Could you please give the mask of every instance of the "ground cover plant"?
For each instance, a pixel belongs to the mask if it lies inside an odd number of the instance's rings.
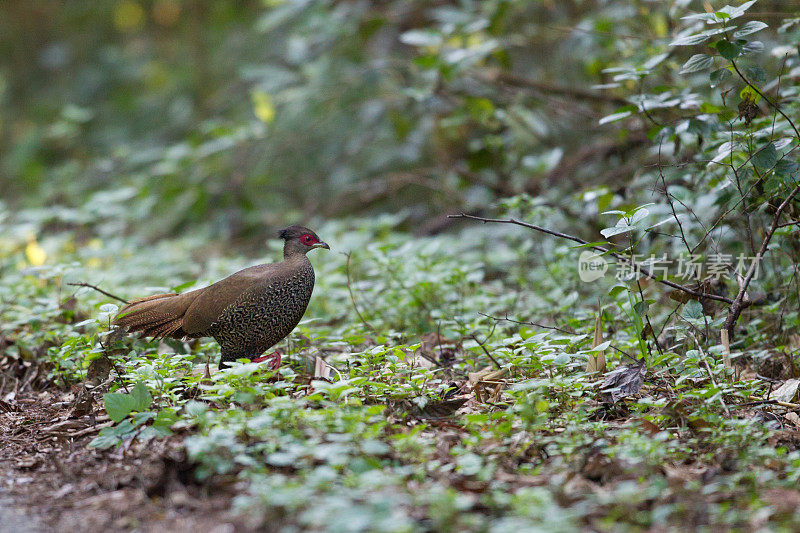
[[[725,6],[604,4],[558,7],[506,1],[436,5],[276,2],[239,11],[224,1],[210,14],[199,8],[184,22],[181,2],[117,3],[110,20],[131,41],[103,58],[127,84],[126,66],[147,71],[141,96],[118,91],[104,106],[60,106],[45,132],[17,118],[13,150],[0,158],[18,179],[0,206],[0,449],[8,493],[27,501],[49,524],[95,529],[412,531],[798,529],[800,446],[800,285],[798,41],[800,21],[767,2]],[[279,259],[278,220],[311,226],[333,249],[313,258],[318,283],[303,323],[277,347],[285,361],[278,370],[245,361],[216,371],[219,347],[209,340],[161,341],[126,335],[110,325],[123,300],[144,294],[200,287],[251,264]],[[228,87],[228,65],[217,56],[235,49],[252,61],[240,74],[248,90],[228,110],[186,71],[167,76],[158,51],[172,15],[176,31],[206,23],[222,51],[197,42],[186,53],[208,58],[211,87]],[[526,45],[575,66],[565,76],[595,84],[579,89],[530,77]],[[112,125],[121,109],[178,99],[150,117],[152,131]],[[287,36],[286,44],[257,60],[243,44],[254,35]],[[323,117],[310,141],[296,131],[317,115]],[[189,109],[184,89],[215,109]],[[111,151],[116,134],[130,143]],[[133,50],[155,57],[143,66]],[[211,179],[218,172],[234,175],[230,182]],[[324,168],[318,184],[304,176]],[[308,157],[291,167],[302,147]]]
[[[5,358],[23,382],[32,372],[28,355],[38,350],[35,381],[60,385],[72,401],[72,426],[48,424],[47,437],[70,440],[82,437],[99,459],[180,436],[182,468],[191,470],[192,483],[227,486],[245,528],[278,522],[307,528],[411,530],[421,528],[496,528],[551,523],[556,530],[577,526],[647,528],[659,524],[724,524],[749,528],[755,519],[793,521],[784,499],[792,497],[797,459],[791,420],[775,413],[758,402],[774,387],[750,374],[737,379],[726,369],[718,347],[702,341],[703,309],[681,311],[687,326],[674,328],[678,346],[652,358],[642,386],[632,398],[614,401],[597,374],[585,372],[587,363],[607,342],[594,349],[595,335],[614,330],[613,345],[627,354],[637,353],[638,340],[623,291],[603,304],[601,329],[596,330],[598,313],[579,291],[564,292],[564,278],[576,278],[573,252],[566,246],[532,244],[526,234],[504,237],[492,230],[475,238],[475,229],[464,229],[464,238],[411,239],[393,232],[381,239],[381,228],[370,221],[361,226],[326,226],[334,247],[351,245],[349,290],[344,255],[316,261],[321,283],[308,315],[312,317],[282,346],[290,361],[277,372],[265,371],[263,365],[245,364],[207,376],[203,363],[219,354],[214,343],[192,346],[135,339],[109,340],[108,319],[117,307],[101,294],[64,285],[98,272],[66,252],[58,268],[19,266],[30,243],[8,257],[5,290],[16,299],[4,309]],[[150,261],[147,280],[169,288],[181,276],[167,260],[156,269]],[[19,432],[27,417],[9,386],[3,393]],[[611,366],[631,364],[630,357],[604,348]],[[315,357],[322,357],[336,370],[314,377]],[[94,425],[89,414],[104,409],[111,421]],[[544,320],[542,327],[502,321],[506,314],[519,321]],[[547,261],[530,269],[531,246]],[[133,289],[105,279],[108,290]],[[123,254],[133,243],[108,243]],[[121,278],[136,268],[119,262]],[[352,307],[350,289],[362,314],[362,323]],[[209,272],[228,267],[227,263],[208,265]],[[535,293],[526,288],[532,279],[538,283]],[[513,277],[522,268],[530,278]]]

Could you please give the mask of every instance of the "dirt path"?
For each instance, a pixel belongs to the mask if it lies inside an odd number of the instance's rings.
[[[38,517],[33,516],[29,513],[25,513],[22,509],[14,506],[12,502],[8,499],[0,497],[0,533],[43,533],[46,531],[43,527]]]
[[[88,443],[109,423],[95,392],[87,395],[80,391],[64,391],[51,385],[39,390],[29,390],[0,401],[0,478],[6,480],[0,491],[0,533],[20,533],[102,531],[166,531],[173,533],[207,531],[228,533],[253,530],[229,511],[235,488],[232,483],[222,486],[200,485],[195,481],[192,464],[186,461],[182,445],[183,435],[146,442],[124,442],[120,447],[103,450],[88,447]]]

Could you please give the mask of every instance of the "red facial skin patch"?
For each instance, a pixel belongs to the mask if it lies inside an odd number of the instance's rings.
[[[303,234],[300,239],[301,243],[307,246],[310,246],[316,243],[320,242],[320,241],[310,234]]]

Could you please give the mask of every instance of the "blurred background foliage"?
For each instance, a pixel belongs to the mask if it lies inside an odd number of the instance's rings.
[[[0,175],[3,201],[11,208],[52,206],[47,223],[73,225],[88,222],[85,211],[105,211],[114,221],[102,231],[136,230],[154,238],[190,232],[230,239],[264,238],[263,229],[294,219],[326,218],[380,211],[401,212],[407,225],[427,233],[438,230],[445,211],[478,209],[501,197],[527,192],[579,216],[587,208],[574,192],[604,186],[620,193],[643,168],[649,125],[644,119],[615,129],[597,121],[630,101],[626,97],[644,90],[643,76],[620,77],[607,69],[625,63],[640,68],[655,57],[673,66],[649,75],[646,86],[687,85],[676,77],[682,58],[667,47],[689,2],[386,1],[105,0],[94,2],[45,2],[21,0],[2,4],[0,20]],[[767,17],[778,20],[791,12],[785,2],[762,2]]]
[[[754,142],[738,154],[748,161],[766,129],[786,133],[789,125],[763,103],[752,126],[736,117],[743,83],[711,55],[687,69],[686,62],[697,50],[714,50],[693,34],[717,22],[690,15],[713,7],[701,2],[487,0],[483,1],[131,0],[62,3],[21,0],[0,5],[0,183],[4,205],[23,226],[22,242],[43,230],[71,229],[78,244],[127,233],[145,241],[192,236],[201,242],[260,247],[276,228],[300,220],[314,226],[331,219],[392,213],[398,228],[431,235],[448,226],[447,212],[487,213],[501,198],[518,197],[505,207],[596,240],[609,219],[600,213],[659,201],[652,214],[670,214],[662,189],[667,186],[686,209],[686,233],[734,253],[753,240],[748,208],[736,219],[738,197],[724,166],[706,167],[706,161],[729,153],[733,133]],[[799,23],[792,3],[761,1],[748,11],[714,6],[736,23],[752,20],[740,58],[752,79],[769,92],[779,87],[791,114],[797,109]],[[770,215],[754,211],[796,180],[797,164],[792,162],[752,204],[756,223]],[[681,249],[677,239],[645,239],[643,252]],[[734,217],[715,225],[717,233],[707,241],[703,235],[719,212]],[[797,138],[776,144],[791,160]]]

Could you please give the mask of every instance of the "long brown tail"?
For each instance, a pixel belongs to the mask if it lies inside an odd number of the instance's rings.
[[[130,331],[141,331],[146,336],[158,338],[168,337],[181,338],[187,335],[182,329],[184,314],[196,296],[192,293],[179,294],[173,293],[159,294],[134,300],[123,307],[114,319],[114,324],[126,328]]]

